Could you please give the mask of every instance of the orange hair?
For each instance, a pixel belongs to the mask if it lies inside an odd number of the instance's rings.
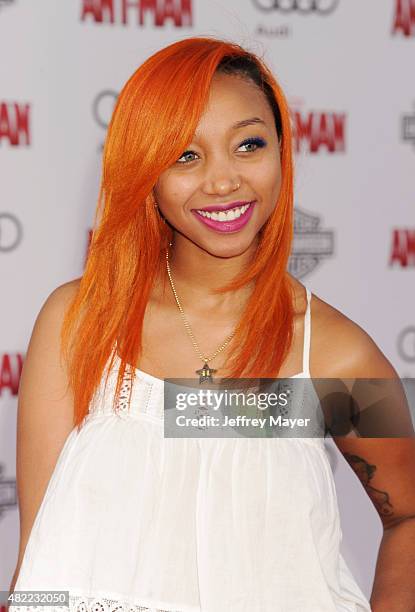
[[[61,334],[61,347],[68,364],[69,383],[74,393],[74,424],[80,428],[109,358],[111,368],[115,355],[115,342],[122,350],[114,398],[117,403],[123,376],[128,367],[131,373],[140,356],[143,318],[154,280],[165,264],[165,248],[174,235],[170,226],[164,222],[154,207],[153,188],[160,174],[178,159],[191,141],[207,102],[212,76],[227,62],[249,60],[254,64],[280,116],[282,186],[274,211],[260,231],[257,251],[250,265],[227,285],[218,289],[218,293],[236,289],[255,279],[254,288],[239,322],[231,345],[239,348],[231,361],[230,377],[276,377],[292,343],[294,313],[292,288],[286,272],[293,234],[293,171],[291,126],[289,110],[284,94],[270,71],[260,58],[236,44],[207,36],[187,38],[169,45],[148,58],[127,81],[118,97],[108,130],[103,155],[103,171],[90,248],[78,292],[65,314]]]

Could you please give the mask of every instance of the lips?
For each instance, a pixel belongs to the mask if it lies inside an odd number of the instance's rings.
[[[210,206],[203,209],[192,209],[192,213],[197,217],[199,221],[209,228],[222,233],[228,233],[238,231],[244,227],[248,222],[252,215],[256,201],[246,202],[238,202],[223,206]],[[235,208],[239,209],[238,216],[237,218],[229,218],[236,213],[231,214],[224,212]],[[209,217],[205,214],[208,213]]]

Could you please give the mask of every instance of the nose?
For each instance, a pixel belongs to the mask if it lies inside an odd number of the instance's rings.
[[[241,185],[241,178],[229,167],[225,167],[222,159],[222,164],[217,164],[214,169],[212,166],[204,179],[202,188],[203,192],[208,195],[219,195],[222,197],[238,190]]]

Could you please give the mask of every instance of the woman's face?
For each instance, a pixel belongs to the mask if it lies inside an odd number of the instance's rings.
[[[253,244],[259,231],[275,208],[281,185],[280,151],[273,113],[263,92],[252,81],[236,76],[217,73],[213,78],[207,107],[198,125],[192,141],[177,161],[161,174],[154,188],[154,196],[161,212],[177,233],[213,255],[221,257],[231,257],[241,254]]]

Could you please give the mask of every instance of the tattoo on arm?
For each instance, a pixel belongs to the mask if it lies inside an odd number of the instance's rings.
[[[380,515],[383,517],[391,518],[394,513],[390,498],[388,493],[375,488],[370,483],[376,470],[376,466],[368,463],[366,460],[356,455],[348,453],[343,453],[346,460],[355,472],[360,480]]]

